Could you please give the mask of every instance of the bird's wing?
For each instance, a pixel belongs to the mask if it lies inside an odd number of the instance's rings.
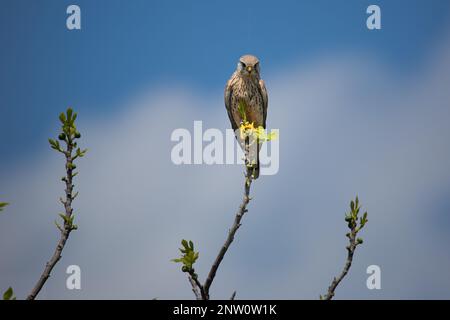
[[[231,106],[232,102],[232,89],[231,82],[233,78],[231,78],[227,83],[225,87],[224,98],[225,105],[228,115],[233,131],[237,132],[236,131],[238,127],[238,125],[236,124],[232,114]]]
[[[266,123],[268,104],[268,96],[264,81],[261,79],[259,82],[259,87],[263,102],[263,127],[266,128]]]

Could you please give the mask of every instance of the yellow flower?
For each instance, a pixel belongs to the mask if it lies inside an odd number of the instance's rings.
[[[240,137],[243,141],[246,137],[250,137],[253,139],[250,139],[252,142],[257,139],[262,142],[266,141],[270,141],[276,139],[276,134],[272,132],[268,134],[266,133],[265,129],[261,126],[255,127],[253,123],[249,123],[248,121],[243,121],[240,126]]]

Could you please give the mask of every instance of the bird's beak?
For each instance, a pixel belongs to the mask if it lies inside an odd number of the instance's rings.
[[[247,66],[247,71],[250,73],[252,71],[252,67],[251,66]]]

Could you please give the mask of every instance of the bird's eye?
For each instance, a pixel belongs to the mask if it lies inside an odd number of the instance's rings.
[[[241,62],[240,63],[242,68],[245,68],[246,67],[245,63]]]

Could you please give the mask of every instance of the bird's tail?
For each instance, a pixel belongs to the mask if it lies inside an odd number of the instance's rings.
[[[260,172],[260,164],[259,153],[261,144],[258,138],[256,142],[256,162],[255,160],[253,164],[253,157],[251,156],[250,155],[248,161],[252,162],[251,163],[247,168],[248,175],[249,174],[253,176],[253,179],[258,179]],[[246,140],[245,143],[248,143],[248,140]]]
[[[259,138],[257,142],[257,147],[256,164],[255,164],[253,173],[254,179],[257,179],[259,177],[260,169],[260,161],[259,157],[260,145]]]

